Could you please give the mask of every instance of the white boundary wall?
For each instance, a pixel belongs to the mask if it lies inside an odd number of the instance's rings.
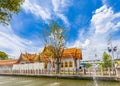
[[[44,67],[45,63],[30,63],[28,64],[14,64],[12,70],[40,70],[44,69]]]

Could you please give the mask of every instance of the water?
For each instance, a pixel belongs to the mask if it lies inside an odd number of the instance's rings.
[[[75,80],[61,79],[48,78],[44,78],[30,77],[25,77],[11,76],[13,77],[7,76],[0,76],[0,86],[95,86],[94,83],[94,81],[90,80]],[[101,81],[97,81],[97,84],[100,86],[120,86],[120,82],[115,82]]]
[[[93,70],[92,76],[93,75],[94,86],[99,86],[96,79],[96,68],[100,67],[98,66],[100,65],[95,65],[94,63]]]

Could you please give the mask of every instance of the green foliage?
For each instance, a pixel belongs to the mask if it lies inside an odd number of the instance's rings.
[[[93,65],[89,63],[86,63],[85,66],[87,68],[91,67]]]
[[[0,23],[4,24],[8,24],[8,23],[11,19],[13,14],[15,14],[19,12],[20,10],[20,5],[25,1],[23,0],[0,0]]]
[[[112,66],[112,63],[111,56],[105,52],[103,54],[102,66],[103,68],[107,68]]]
[[[4,60],[8,59],[8,55],[4,52],[0,51],[0,60]]]

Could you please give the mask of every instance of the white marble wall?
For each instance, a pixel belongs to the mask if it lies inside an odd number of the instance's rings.
[[[44,67],[45,63],[30,63],[28,64],[17,64],[13,65],[12,71],[13,70],[40,70],[44,69]]]
[[[4,65],[6,66],[0,66],[0,73],[2,73],[2,72],[7,70],[8,71],[12,71],[12,65],[10,66]]]
[[[61,59],[61,62],[65,63],[64,62],[70,63],[69,62],[71,61],[73,66],[71,67],[64,67],[60,69],[62,69],[66,70],[70,69],[71,70],[76,69],[75,65],[74,58],[63,58],[65,59]],[[77,69],[79,69],[79,59],[77,59]],[[69,66],[69,64],[67,65]]]

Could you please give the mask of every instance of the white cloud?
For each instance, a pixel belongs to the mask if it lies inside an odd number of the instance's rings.
[[[71,0],[67,1],[69,0],[52,0],[53,8],[54,12],[62,12],[66,10],[65,8],[70,6],[72,1]]]
[[[82,48],[86,48],[86,45],[87,47],[90,43],[90,40],[88,39],[87,38],[83,44],[82,43]]]
[[[25,2],[22,7],[23,7],[23,10],[24,8],[26,12],[30,12],[39,18],[43,19],[45,22],[48,22],[48,20],[51,20],[56,17],[61,19],[65,24],[69,26],[69,22],[67,18],[64,14],[65,13],[68,6],[71,5],[70,2],[71,1],[61,0],[54,0],[48,1],[50,0],[46,1],[47,0],[43,1],[45,0],[39,1],[33,0],[35,1],[29,0],[25,0]]]
[[[89,27],[90,31],[89,32],[90,36],[86,39],[89,39],[90,40],[90,44],[83,50],[83,55],[84,59],[88,60],[89,59],[102,59],[102,55],[104,51],[107,51],[107,47],[110,45],[107,45],[108,37],[109,34],[112,33],[120,28],[120,22],[116,20],[118,19],[116,18],[120,18],[120,13],[114,13],[114,12],[111,7],[108,7],[105,5],[101,6],[100,8],[96,9],[95,13],[92,17],[91,22],[91,27]],[[116,40],[112,40],[113,42],[113,46],[117,46],[116,45],[120,46],[119,43],[120,45],[120,40],[114,41]],[[97,54],[97,57],[95,57],[95,54]]]
[[[65,14],[61,14],[57,13],[56,15],[62,19],[67,26],[69,26],[70,25],[67,18],[63,15]]]
[[[0,50],[5,52],[9,54],[11,56],[15,56],[13,57],[18,58],[18,56],[19,56],[21,52],[34,52],[38,50],[35,46],[34,48],[34,43],[33,45],[32,41],[27,40],[20,37],[15,34],[10,25],[8,26],[4,26],[0,25]]]
[[[103,5],[102,7],[98,8],[95,12],[95,13],[92,17],[91,21],[92,27],[93,28],[95,29],[95,33],[105,33],[111,30],[113,30],[113,31],[118,29],[119,27],[120,29],[120,21],[117,21],[116,23],[116,19],[119,18],[120,18],[120,13],[114,13],[114,12],[111,7],[107,7],[107,5]]]
[[[38,4],[33,2],[34,1],[26,0],[25,1],[24,5],[23,3],[23,8],[24,8],[26,12],[30,12],[29,11],[33,14],[38,17],[40,17],[44,20],[47,21],[47,19],[51,19],[51,15],[49,9],[50,8],[44,8],[39,5]]]
[[[59,11],[60,3],[59,4],[60,0],[52,0],[52,3],[54,7],[53,9],[55,12]]]
[[[102,59],[103,52],[108,50],[107,49],[107,47],[110,45],[107,45],[108,37],[109,34],[115,32],[116,30],[120,30],[119,27],[120,29],[120,13],[114,13],[113,9],[110,7],[108,7],[105,5],[101,6],[100,8],[96,9],[95,13],[93,15],[91,20],[91,24],[89,28],[89,31],[87,32],[83,29],[79,31],[79,34],[77,40],[70,44],[69,42],[67,45],[67,46],[72,47],[76,47],[81,48],[82,46],[83,60],[99,59]],[[120,57],[120,40],[112,40],[113,42],[113,46],[118,46],[118,51]],[[95,53],[98,56],[96,57],[95,58]],[[115,54],[115,59],[116,57],[116,52]],[[86,32],[87,34],[84,33]],[[72,45],[74,46],[71,46]]]
[[[62,19],[60,20],[63,20],[66,25],[69,26],[70,25],[68,20],[66,16],[62,13],[64,13],[65,10],[66,12],[66,8],[70,6],[68,5],[71,5],[70,1],[72,0],[69,1],[65,0],[52,0],[53,8],[53,10],[56,16],[60,18]]]

